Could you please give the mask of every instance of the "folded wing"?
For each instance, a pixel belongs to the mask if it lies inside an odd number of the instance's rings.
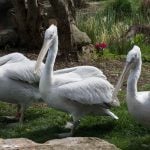
[[[108,103],[106,104],[112,103],[112,94],[114,89],[112,85],[106,80],[102,78],[96,77],[91,77],[84,80],[78,82],[74,82],[62,85],[62,86],[57,87],[58,92],[60,96],[67,98],[71,100],[76,101],[83,104],[91,104],[89,105],[96,104],[102,104]]]

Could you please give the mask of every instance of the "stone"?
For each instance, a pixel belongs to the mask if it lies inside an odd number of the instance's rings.
[[[32,141],[28,139],[24,138],[5,139],[0,139],[0,150],[37,150],[86,150],[118,150],[118,149],[115,145],[108,143],[108,142],[98,138],[92,137],[68,137],[70,138],[58,139],[50,140],[48,141],[43,144],[39,144]]]
[[[86,33],[79,30],[76,26],[77,25],[71,24],[72,26],[72,33],[74,44],[75,45],[80,48],[81,47],[87,45],[91,43],[91,40]]]

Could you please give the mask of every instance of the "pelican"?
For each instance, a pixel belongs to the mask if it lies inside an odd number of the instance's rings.
[[[141,52],[139,47],[135,45],[127,54],[126,63],[123,71],[118,82],[118,83],[119,88],[124,79],[124,78],[128,73],[130,71],[127,82],[127,96],[126,98],[128,110],[131,115],[140,123],[142,124],[150,127],[150,91],[142,91],[138,92],[137,87],[137,83],[141,73],[142,60],[141,57]]]
[[[18,121],[23,124],[24,114],[24,113],[26,109],[33,101],[36,102],[42,101],[38,88],[39,88],[38,83],[39,85],[40,76],[42,69],[43,71],[44,64],[42,64],[40,73],[37,75],[34,74],[34,71],[35,61],[29,59],[22,54],[17,52],[0,57],[0,70],[1,74],[0,77],[0,81],[2,81],[0,85],[0,89],[2,89],[0,92],[0,101],[17,104],[17,111],[16,118],[20,120]],[[76,67],[58,70],[54,72],[55,76],[61,76],[62,74],[69,75],[68,73],[69,71],[70,75],[74,77],[74,78],[78,76],[79,72],[80,76],[83,71],[89,73],[86,71],[89,71],[89,67],[85,68],[87,67],[77,66],[79,67]],[[101,71],[97,70],[99,74],[102,78],[106,78],[104,74]],[[91,66],[91,72],[96,75],[97,73],[94,67],[92,68]],[[10,83],[14,82],[15,84],[13,85]],[[12,94],[10,96],[9,92],[10,93]],[[20,94],[18,93],[21,92]]]
[[[5,56],[1,57],[0,58],[0,101],[6,102],[9,103],[18,104],[17,117],[19,118],[19,122],[22,123],[24,118],[24,113],[27,107],[33,102],[37,102],[42,101],[41,95],[40,95],[38,86],[40,77],[40,74],[35,75],[33,72],[34,72],[35,61],[32,61],[20,53],[12,53]],[[42,66],[44,65],[43,63]]]
[[[56,76],[53,71],[55,60],[57,54],[58,48],[58,39],[57,28],[55,25],[51,25],[46,31],[45,33],[43,45],[39,55],[37,61],[35,68],[35,73],[38,73],[41,64],[48,50],[48,55],[46,61],[45,66],[42,72],[39,85],[39,90],[44,101],[51,107],[67,112],[71,114],[73,118],[73,122],[71,130],[69,133],[65,133],[59,134],[59,137],[73,136],[75,130],[78,125],[81,118],[82,117],[88,114],[99,115],[103,115],[110,116],[115,119],[119,118],[108,109],[112,106],[119,106],[119,102],[116,96],[116,92],[114,95],[113,92],[115,91],[112,85],[108,82],[103,74],[99,69],[92,66],[86,66],[70,68],[66,69],[60,76]]]

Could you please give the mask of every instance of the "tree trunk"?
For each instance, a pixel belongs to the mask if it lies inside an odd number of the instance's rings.
[[[56,15],[56,19],[58,23],[58,30],[59,38],[59,42],[61,53],[63,53],[66,58],[71,51],[73,47],[72,34],[71,27],[71,23],[73,23],[75,19],[75,10],[72,0],[49,0],[53,8],[55,15]]]
[[[14,4],[15,13],[15,17],[16,25],[18,32],[19,38],[20,36],[20,41],[21,45],[25,45],[27,41],[28,43],[29,41],[29,39],[26,28],[27,28],[26,17],[26,11],[25,4],[24,0],[12,0],[13,6]]]
[[[15,14],[15,18],[16,22],[17,30],[20,40],[20,45],[27,47],[33,48],[37,48],[41,47],[42,39],[40,32],[40,13],[37,0],[28,0],[26,4],[25,1],[26,0],[12,0],[13,6],[14,4]]]
[[[74,4],[76,8],[81,8],[85,6],[86,4],[86,0],[73,0]]]
[[[59,44],[59,48],[62,55],[60,56],[64,56],[65,60],[67,57],[69,60],[70,56],[72,56],[77,58],[77,49],[91,42],[89,38],[86,33],[80,31],[75,25],[76,12],[75,9],[74,5],[73,0],[48,0],[45,2],[49,1],[52,6],[54,14],[53,16],[57,21],[58,26]],[[41,17],[42,17],[38,3],[38,0],[12,0],[13,6],[14,4],[15,12],[16,28],[18,32],[18,34],[20,38],[20,44],[26,47],[35,48],[40,48],[41,46],[42,41],[41,30],[40,32],[42,22]]]
[[[27,33],[30,33],[30,37],[31,41],[29,42],[33,45],[30,46],[34,47],[38,47],[41,46],[42,42],[40,30],[40,21],[41,23],[40,16],[40,8],[38,6],[37,0],[29,0],[27,1],[28,9],[27,18],[28,30],[29,32]]]

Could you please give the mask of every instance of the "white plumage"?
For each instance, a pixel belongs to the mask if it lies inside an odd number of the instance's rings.
[[[20,122],[22,122],[23,121],[25,109],[33,102],[38,102],[42,100],[39,91],[39,82],[41,74],[42,71],[44,67],[44,66],[43,62],[41,68],[38,74],[34,74],[35,63],[37,63],[33,60],[31,60],[24,56],[23,54],[19,53],[12,53],[1,57],[0,58],[0,82],[1,80],[0,89],[0,100],[6,102],[10,103],[17,104],[18,108],[17,117],[19,117],[20,116]],[[106,78],[101,71],[97,70],[93,67],[87,66],[87,68],[82,66],[78,66],[78,67],[69,68],[55,71],[54,73],[56,78],[61,78],[62,74],[67,76],[68,75],[73,77],[71,78],[82,78],[88,76],[89,76],[88,70],[90,68],[91,72],[91,77],[94,73],[96,77],[96,75],[100,75],[101,77]],[[79,72],[86,72],[86,74],[82,74]],[[21,117],[20,114],[20,112],[21,113]]]
[[[142,64],[141,53],[140,49],[138,46],[134,46],[129,52],[126,59],[126,64],[125,66],[122,74],[119,81],[118,80],[118,85],[122,84],[124,78],[128,73],[130,70],[129,76],[127,82],[127,99],[126,97],[127,102],[128,110],[131,115],[140,123],[149,127],[150,127],[150,91],[142,91],[138,92],[137,87],[137,83],[141,73],[141,68]]]
[[[118,117],[111,112],[108,108],[111,106],[118,106],[119,102],[115,94],[113,94],[114,89],[112,85],[108,82],[104,74],[97,68],[90,66],[85,66],[65,69],[63,73],[59,76],[55,75],[53,71],[54,64],[58,49],[58,43],[57,26],[51,25],[46,31],[43,46],[39,55],[35,69],[35,72],[37,72],[44,57],[49,49],[48,55],[46,61],[46,63],[41,76],[39,89],[42,97],[44,101],[46,101],[49,106],[58,109],[68,112],[73,116],[73,127],[70,133],[62,134],[60,136],[73,136],[74,130],[78,124],[81,117],[88,114],[97,115],[107,115],[117,119]]]
[[[27,58],[23,55],[19,53],[14,53],[1,57],[0,58],[0,100],[6,102],[11,103],[18,104],[18,114],[21,113],[20,120],[20,122],[23,122],[24,114],[25,109],[34,101],[37,102],[42,100],[40,95],[38,86],[39,82],[40,74],[34,75],[34,69],[35,61],[31,61],[31,60]]]

